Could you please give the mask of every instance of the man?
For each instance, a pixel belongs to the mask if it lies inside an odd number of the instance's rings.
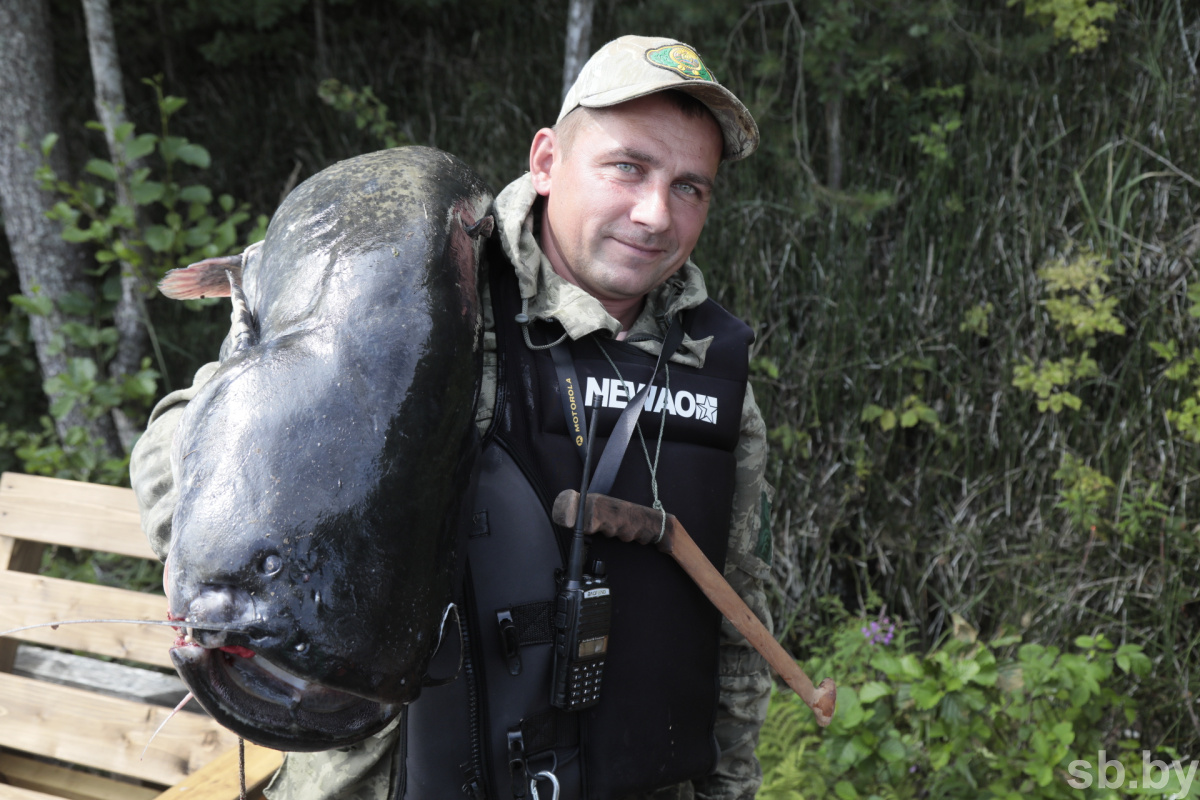
[[[586,64],[564,102],[556,127],[536,132],[528,171],[495,199],[497,225],[480,282],[485,318],[484,390],[476,409],[484,450],[463,594],[464,670],[447,686],[427,689],[396,724],[362,743],[336,752],[290,755],[267,793],[274,800],[356,797],[364,800],[529,797],[530,782],[546,798],[555,782],[564,798],[753,798],[762,777],[753,753],[771,685],[766,664],[669,559],[650,548],[598,538],[590,544],[588,573],[611,590],[611,630],[601,644],[607,647],[596,704],[568,711],[550,704],[553,636],[547,634],[569,538],[549,523],[547,507],[562,488],[579,488],[582,471],[580,444],[561,400],[570,385],[599,405],[599,451],[639,385],[652,386],[608,494],[673,512],[759,616],[768,621],[762,588],[771,548],[764,520],[771,490],[764,480],[765,428],[746,379],[750,329],[708,300],[702,275],[689,258],[707,217],[719,163],[749,156],[758,144],[758,128],[741,102],[715,80],[693,49],[670,39],[625,36],[606,45]],[[193,387],[163,398],[130,465],[149,537],[165,553],[174,501],[167,462],[171,437],[185,403],[209,375],[205,367]],[[665,340],[673,344],[668,361],[655,365]]]

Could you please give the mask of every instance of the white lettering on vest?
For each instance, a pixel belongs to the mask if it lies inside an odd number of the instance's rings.
[[[671,392],[661,387],[651,386],[644,403],[644,410],[653,413],[661,413],[665,410],[667,414],[713,424],[717,422],[718,399],[712,396],[697,394],[684,390]],[[588,376],[586,384],[586,405],[591,407],[598,398],[603,408],[624,409],[633,397],[645,385],[608,378],[600,380]]]

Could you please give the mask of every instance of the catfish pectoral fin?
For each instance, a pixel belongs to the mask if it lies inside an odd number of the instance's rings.
[[[164,296],[175,300],[197,299],[207,297],[230,297],[230,291],[227,272],[234,273],[236,282],[240,283],[242,270],[242,255],[206,259],[183,268],[169,271],[160,282],[158,287]]]
[[[494,218],[490,213],[464,229],[467,234],[473,238],[488,238],[492,235],[495,225]]]

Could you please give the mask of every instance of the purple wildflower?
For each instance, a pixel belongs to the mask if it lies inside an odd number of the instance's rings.
[[[895,625],[891,623],[888,617],[884,616],[877,621],[871,621],[868,625],[861,628],[861,632],[871,645],[888,645],[892,642],[895,632]]]

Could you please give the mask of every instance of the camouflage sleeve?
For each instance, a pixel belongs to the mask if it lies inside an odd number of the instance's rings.
[[[142,528],[153,550],[164,561],[170,546],[172,516],[179,497],[173,479],[170,457],[175,432],[186,405],[212,376],[219,364],[213,361],[198,370],[190,387],[171,392],[156,404],[148,421],[146,430],[135,444],[130,459],[130,477],[139,508]]]
[[[402,752],[397,746],[405,719],[404,715],[379,733],[348,747],[328,751],[287,753],[279,770],[264,791],[267,800],[387,800],[394,795],[392,787],[396,781]]]
[[[703,800],[747,800],[754,797],[762,781],[761,768],[755,756],[760,729],[766,716],[772,676],[766,661],[727,620],[722,620],[720,663],[720,694],[715,731],[722,755],[714,773],[694,782],[695,796]],[[746,603],[770,630],[772,623],[765,596],[764,581],[768,578],[772,547],[769,525],[770,504],[774,491],[765,478],[767,451],[765,423],[748,385],[742,415],[741,437],[738,445],[735,493],[725,577]]]

